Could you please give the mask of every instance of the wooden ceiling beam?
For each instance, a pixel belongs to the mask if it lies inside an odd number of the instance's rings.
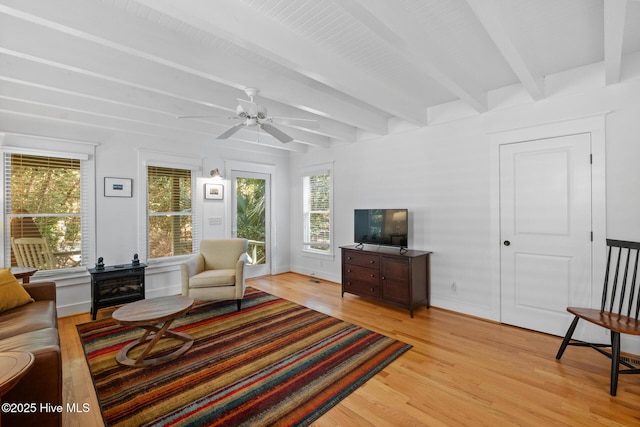
[[[604,0],[604,51],[605,73],[605,81],[606,85],[616,84],[620,81],[622,56],[622,49],[624,38],[624,31],[627,7],[627,0]]]
[[[263,134],[258,138],[252,133],[246,131],[238,132],[236,140],[217,140],[215,136],[208,132],[177,129],[160,129],[156,126],[150,126],[145,123],[130,123],[124,126],[119,118],[106,118],[95,114],[80,111],[59,109],[59,106],[46,105],[4,98],[0,96],[0,127],[9,132],[37,133],[37,127],[34,123],[45,124],[47,129],[58,129],[55,136],[49,131],[46,136],[53,136],[65,138],[78,138],[77,136],[70,136],[69,131],[76,135],[83,130],[90,129],[85,133],[93,136],[80,138],[89,141],[99,142],[111,135],[120,133],[143,136],[154,138],[172,138],[172,140],[184,140],[185,134],[190,133],[195,136],[194,140],[216,143],[221,146],[228,145],[233,145],[239,142],[249,145],[267,146],[278,150],[303,153],[308,151],[308,146],[294,141],[285,145],[269,135]],[[24,123],[21,129],[20,123]]]
[[[503,21],[499,3],[494,0],[466,0],[474,13],[498,49],[531,97],[535,100],[543,99],[545,95],[544,80],[542,76],[537,76],[521,55],[518,48],[502,23]]]
[[[227,125],[200,119],[177,119],[172,116],[152,110],[142,110],[135,106],[102,101],[82,95],[39,86],[34,86],[16,81],[10,81],[0,77],[3,89],[0,99],[0,107],[4,110],[62,123],[72,122],[103,129],[165,138],[170,133],[177,139],[184,139],[186,134],[213,139],[236,123],[230,121]],[[329,147],[329,139],[314,135],[309,135],[303,132],[287,129],[286,132],[296,140],[285,147],[279,147],[280,142],[269,135],[260,136],[262,145],[269,144],[288,151],[304,152],[307,146]],[[238,134],[238,140],[255,144],[257,139],[252,137],[253,133]]]
[[[326,48],[265,17],[244,3],[233,0],[219,0],[215,2],[204,0],[183,0],[179,2],[160,0],[138,0],[143,4],[166,15],[174,17],[193,26],[234,44],[257,56],[282,64],[303,76],[336,90],[334,96],[340,98],[340,92],[364,102],[351,104],[354,111],[363,108],[366,103],[378,110],[387,112],[409,122],[422,125],[427,123],[426,111],[415,98],[400,91],[392,85],[374,78],[364,70]],[[267,85],[261,88],[265,96],[273,97]],[[348,102],[348,97],[344,97],[342,102]]]
[[[206,93],[206,87],[212,83],[195,76],[184,77],[171,68],[158,66],[136,57],[121,57],[117,64],[105,64],[101,59],[103,52],[98,52],[86,45],[86,41],[33,24],[29,25],[10,19],[3,19],[3,26],[15,36],[3,43],[4,47],[0,48],[4,62],[13,55],[24,63],[28,61],[63,70],[58,76],[67,75],[61,81],[73,80],[75,90],[77,94],[83,94],[84,90],[75,79],[75,75],[83,76],[86,80],[107,80],[127,90],[132,89],[148,92],[152,96],[178,99],[210,106]],[[168,118],[169,114],[159,115],[157,110],[152,114],[141,109],[130,109],[127,115],[124,108],[117,108],[113,115],[119,115],[122,123],[128,123],[133,120],[148,120],[147,124],[162,127],[166,122],[175,121],[175,113]],[[293,130],[294,138],[308,145],[328,146],[330,138],[314,133],[308,133],[298,130]],[[76,101],[85,105],[87,112],[95,111],[98,117],[102,109],[114,105],[106,101],[112,96],[105,94],[108,98],[100,100],[86,96],[75,97]],[[65,45],[64,52],[53,52],[46,46],[34,46],[27,41],[29,35],[41,37],[56,45]],[[224,115],[233,116],[236,112],[221,111],[220,120],[226,122],[218,126],[228,127]],[[11,66],[5,66],[0,72],[0,77],[11,72]],[[19,82],[27,76],[13,70]],[[181,80],[181,85],[172,87],[170,83],[177,79]],[[230,95],[237,95],[229,87]],[[235,106],[235,98],[229,99]]]
[[[235,98],[245,95],[241,92],[250,80],[254,86],[274,84],[274,80],[265,69],[262,80],[257,81],[253,76],[257,66],[247,60],[196,42],[177,32],[172,32],[145,20],[104,5],[75,0],[61,0],[55,4],[47,2],[37,4],[12,0],[6,0],[0,7],[0,13],[51,29],[104,48],[158,64],[208,80],[211,86],[218,85],[213,94],[222,93],[224,96],[211,96],[212,100],[227,97],[223,94],[233,92],[233,96],[229,97],[234,103],[229,105],[220,103],[214,105],[209,101],[210,106],[230,111],[235,108]],[[284,105],[287,100],[275,98],[277,107],[269,113],[274,115],[296,117],[319,120],[321,131],[315,130],[311,132],[342,140],[352,140],[356,133],[356,127],[382,134],[389,132],[385,117],[377,113],[356,109],[352,103],[342,101],[301,83],[280,77],[277,81],[278,90],[286,90],[308,101],[308,107],[295,108]],[[118,21],[119,32],[114,33],[111,24]],[[191,46],[193,50],[185,50],[184,46]]]
[[[355,0],[339,1],[339,5],[349,12],[352,16],[370,29],[383,41],[393,48],[402,59],[429,77],[480,113],[488,111],[488,105],[487,94],[481,90],[471,87],[468,79],[454,78],[451,72],[434,65],[432,58],[427,57],[424,52],[423,42],[421,38],[408,33],[400,35],[394,32],[385,25],[382,19],[385,14],[384,8],[394,8],[398,7],[394,2],[378,3],[374,14],[372,5],[366,0],[362,0],[362,5]]]

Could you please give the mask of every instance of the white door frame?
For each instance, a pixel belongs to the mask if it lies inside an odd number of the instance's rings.
[[[276,221],[276,188],[275,184],[276,180],[276,166],[272,165],[230,160],[225,161],[225,177],[231,178],[233,171],[258,173],[270,175],[270,188],[266,189],[270,192],[270,223],[266,226],[270,228],[270,240],[269,244],[270,262],[268,259],[269,267],[269,275],[276,271],[278,253],[275,252],[277,238]],[[225,223],[226,228],[225,233],[227,237],[231,237],[233,232],[232,228],[233,216],[233,207],[231,202],[235,199],[230,193],[226,203],[226,216],[230,220]],[[232,191],[233,185],[229,179],[229,187],[228,192]]]
[[[500,218],[500,146],[504,144],[521,142],[584,133],[589,133],[591,137],[593,162],[592,167],[592,228],[593,234],[592,257],[592,268],[593,288],[597,290],[603,281],[606,252],[606,228],[605,125],[606,113],[599,114],[550,123],[528,126],[489,133],[490,150],[491,194],[491,225],[490,232],[491,240],[490,251],[491,265],[491,320],[501,321],[501,281],[500,255],[501,251]],[[597,292],[592,292],[591,299],[593,307],[599,307],[601,295]]]

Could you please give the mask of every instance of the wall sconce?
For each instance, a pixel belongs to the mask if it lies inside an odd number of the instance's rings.
[[[211,170],[210,174],[213,179],[219,180],[223,179],[223,177],[220,172],[218,168],[214,168],[216,169]]]

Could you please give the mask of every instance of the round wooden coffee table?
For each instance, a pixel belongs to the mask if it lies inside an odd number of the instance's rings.
[[[34,362],[34,357],[32,353],[19,351],[0,352],[0,397],[12,388],[31,368]]]
[[[193,338],[185,333],[170,331],[169,327],[175,319],[187,313],[193,305],[194,299],[182,296],[168,296],[137,301],[121,307],[114,311],[112,315],[113,319],[122,325],[140,327],[145,329],[143,336],[138,340],[127,345],[117,354],[116,359],[119,364],[131,367],[144,367],[153,366],[173,360],[186,352],[193,344]],[[148,357],[151,351],[161,338],[174,338],[184,342],[182,346],[169,354],[156,357]],[[148,342],[148,344],[136,359],[131,358],[127,355],[131,349]]]

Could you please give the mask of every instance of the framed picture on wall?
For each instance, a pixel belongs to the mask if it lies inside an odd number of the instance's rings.
[[[132,179],[122,178],[104,177],[104,197],[132,197]]]
[[[208,200],[222,200],[223,198],[224,188],[223,184],[217,184],[205,183],[205,192],[204,197]]]

